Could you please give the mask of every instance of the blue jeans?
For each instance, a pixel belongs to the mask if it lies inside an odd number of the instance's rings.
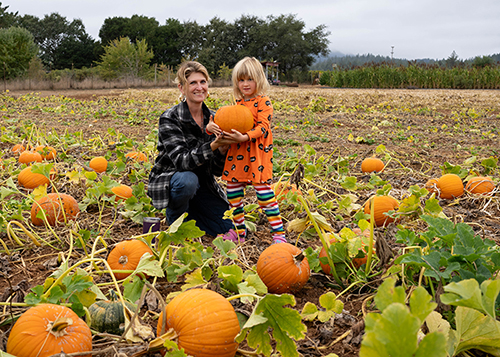
[[[229,204],[218,195],[212,192],[204,185],[200,185],[198,176],[194,173],[190,171],[176,172],[172,177],[170,183],[170,195],[169,204],[166,210],[167,221],[171,224],[183,214],[187,211],[188,215],[184,221],[195,220],[198,228],[213,236],[219,234],[228,232],[233,226],[231,220],[224,220],[223,217],[225,211],[229,210]]]

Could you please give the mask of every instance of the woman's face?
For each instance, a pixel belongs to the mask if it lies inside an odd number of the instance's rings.
[[[207,98],[208,94],[208,83],[206,78],[202,73],[194,72],[187,77],[187,82],[184,87],[179,84],[179,89],[186,98],[186,102],[194,104],[199,104],[203,102]]]

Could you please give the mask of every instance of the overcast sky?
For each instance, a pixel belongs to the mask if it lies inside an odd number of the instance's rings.
[[[422,58],[441,59],[449,57],[454,50],[460,59],[468,59],[473,57],[500,53],[500,0],[311,0],[237,1],[217,0],[213,1],[171,0],[121,0],[2,0],[2,7],[9,5],[8,11],[32,15],[42,18],[47,14],[57,12],[68,20],[81,19],[87,31],[94,39],[99,40],[98,32],[107,17],[130,17],[135,14],[155,18],[160,24],[164,24],[166,19],[173,18],[182,22],[192,20],[203,26],[216,16],[229,22],[239,19],[242,15],[253,15],[264,19],[269,15],[294,14],[305,23],[307,32],[321,24],[325,24],[329,33],[330,50],[352,55],[369,53],[374,55],[389,56],[394,45],[394,58],[418,59]]]

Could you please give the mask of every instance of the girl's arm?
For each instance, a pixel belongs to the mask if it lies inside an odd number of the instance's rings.
[[[270,131],[270,122],[272,118],[273,114],[273,110],[272,105],[270,99],[266,96],[262,96],[258,102],[258,108],[257,117],[255,121],[255,127],[246,133],[249,137],[249,140],[256,139],[263,135],[267,135]]]

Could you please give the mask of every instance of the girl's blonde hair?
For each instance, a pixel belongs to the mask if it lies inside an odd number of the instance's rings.
[[[245,57],[237,63],[232,72],[232,77],[234,97],[237,99],[241,99],[244,97],[238,87],[238,84],[241,79],[249,78],[253,79],[256,84],[256,95],[263,95],[269,88],[269,84],[266,77],[261,63],[256,58],[252,57]]]

